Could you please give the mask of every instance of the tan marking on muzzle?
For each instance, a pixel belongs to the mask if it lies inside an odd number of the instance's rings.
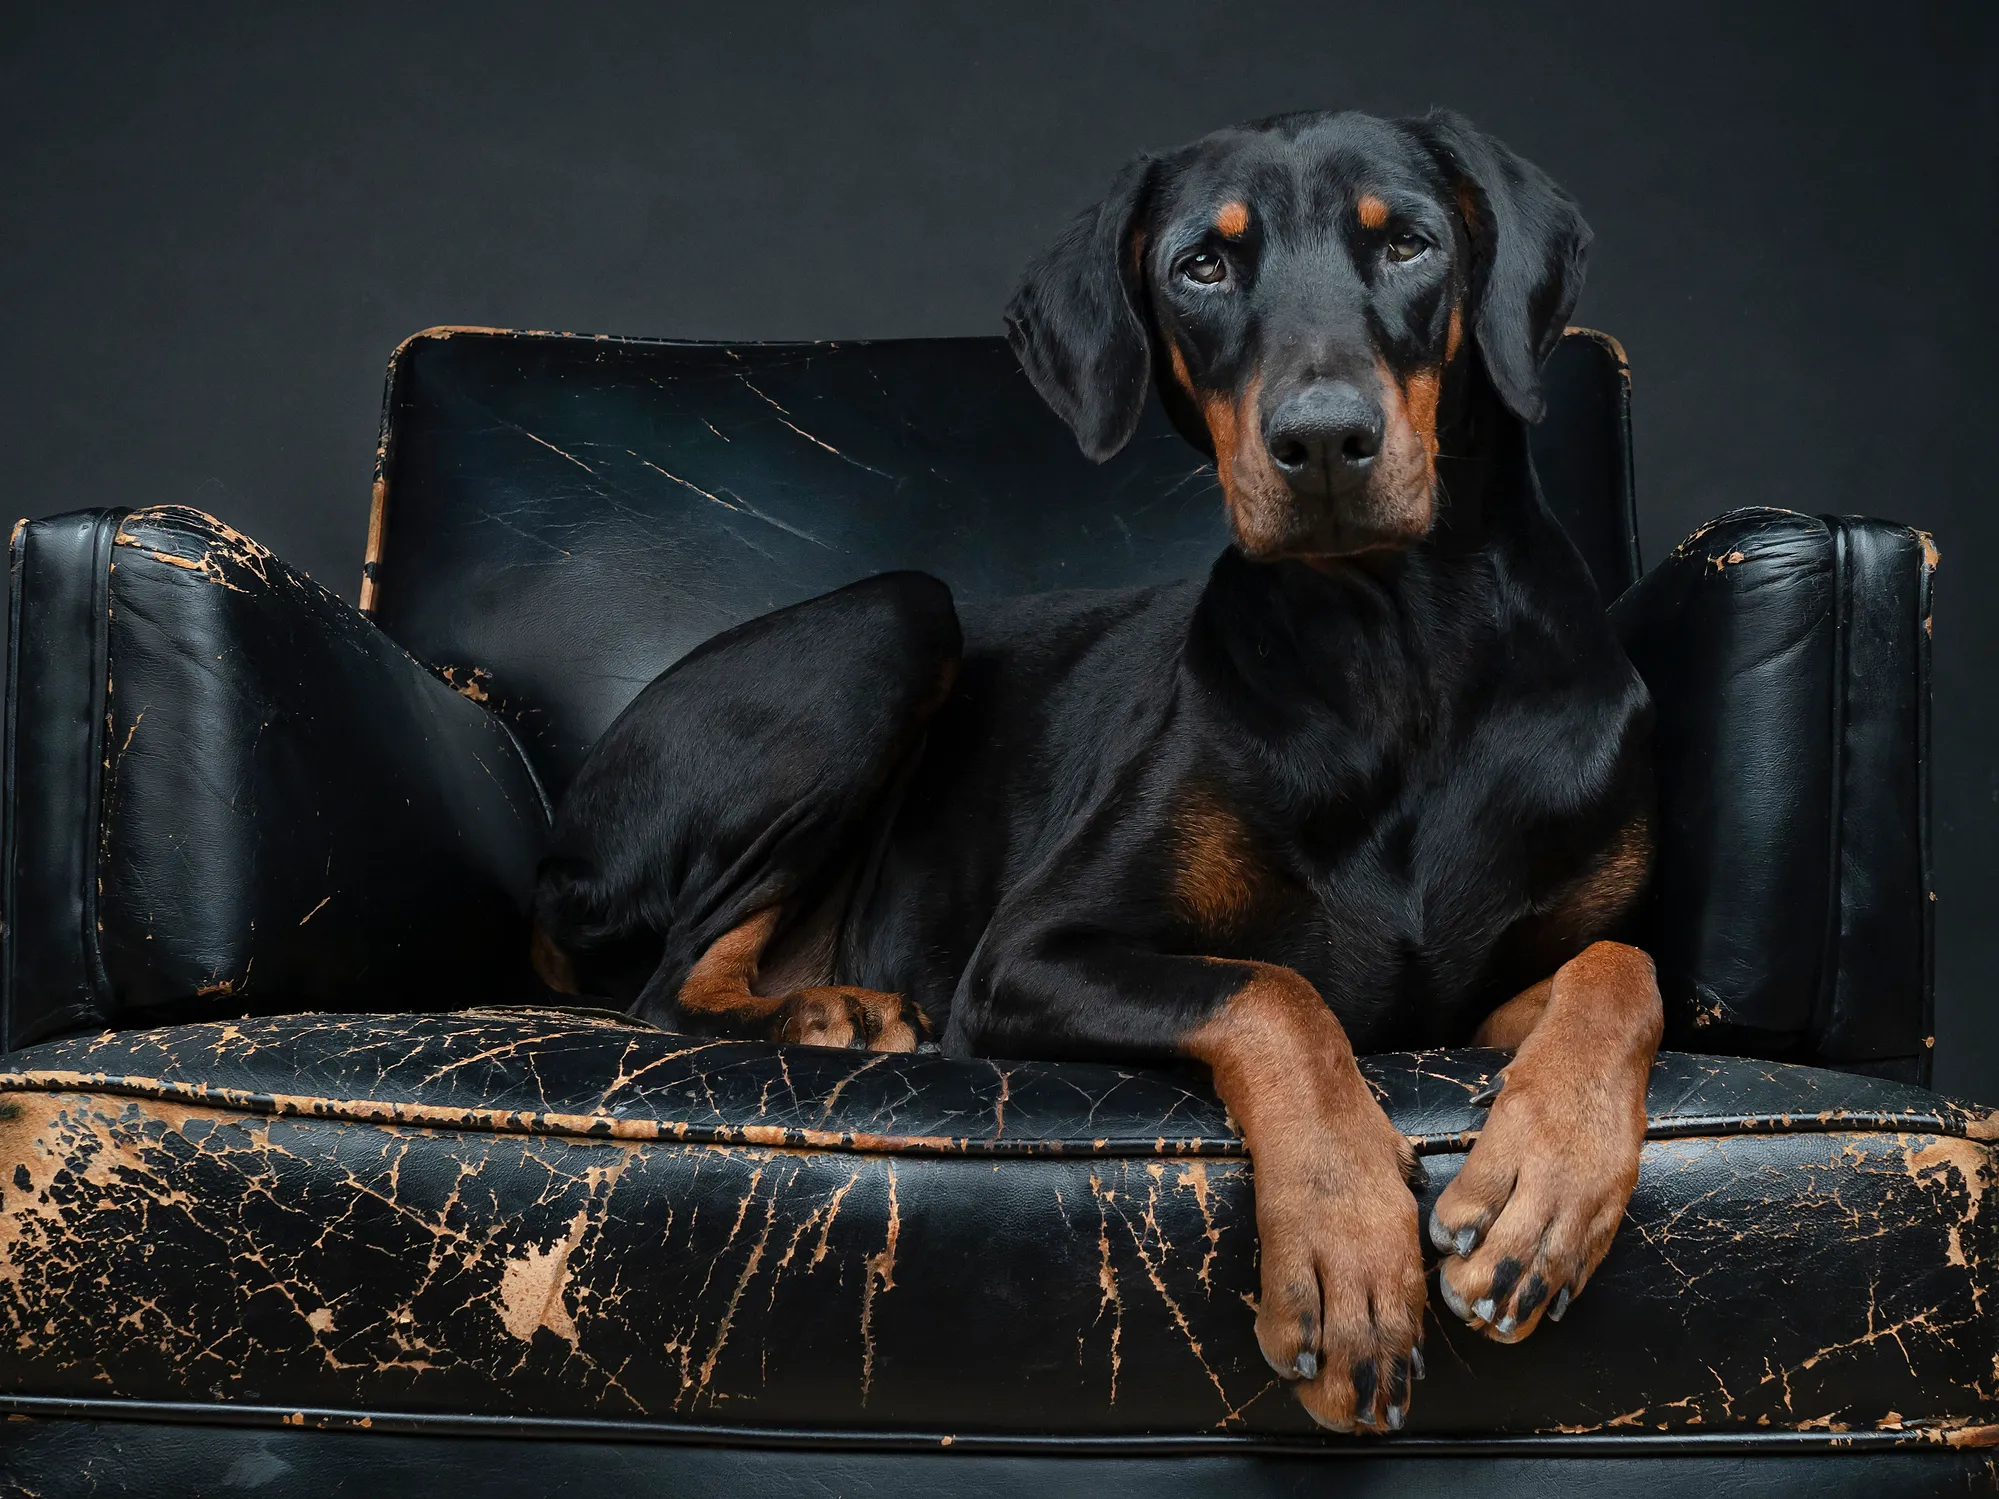
[[[1267,551],[1280,543],[1286,529],[1282,513],[1290,493],[1261,439],[1258,405],[1263,378],[1260,370],[1251,376],[1236,400],[1223,393],[1210,393],[1201,402],[1215,450],[1217,470],[1233,529],[1242,548],[1252,554]]]
[[[1381,386],[1384,424],[1382,445],[1370,487],[1377,523],[1385,528],[1418,536],[1429,528],[1438,448],[1437,417],[1441,385],[1441,369],[1421,369],[1402,381],[1377,357],[1377,371]]]
[[[1412,374],[1404,385],[1403,395],[1410,421],[1423,445],[1428,458],[1433,461],[1438,453],[1437,414],[1440,396],[1441,371],[1433,369],[1425,369]]]

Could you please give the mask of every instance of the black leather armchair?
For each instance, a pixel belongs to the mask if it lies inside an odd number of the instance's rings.
[[[434,329],[395,357],[359,614],[221,522],[178,508],[79,513],[16,527],[7,705],[0,1167],[0,1409],[0,1471],[33,1494],[259,1492],[601,1493],[614,1484],[713,1495],[802,1483],[835,1493],[1190,1492],[1662,1492],[1961,1493],[1995,1488],[1994,1115],[1932,1095],[1925,769],[1931,543],[1904,527],[1759,509],[1724,516],[1639,577],[1622,356],[1608,338],[1575,331],[1551,360],[1538,466],[1661,707],[1661,864],[1652,920],[1675,1046],[1655,1068],[1642,1179],[1610,1258],[1566,1320],[1509,1349],[1433,1321],[1429,1378],[1399,1438],[1321,1436],[1262,1365],[1244,1302],[1256,1285],[1249,1160],[1199,1073],[850,1053],[684,1038],[554,1002],[528,972],[525,910],[548,804],[617,710],[688,647],[738,620],[889,566],[928,567],[964,596],[1188,575],[1224,544],[1213,476],[1154,413],[1124,456],[1091,468],[993,339],[745,348]],[[1464,1156],[1496,1053],[1461,1050],[1370,1058],[1365,1070],[1443,1188]]]

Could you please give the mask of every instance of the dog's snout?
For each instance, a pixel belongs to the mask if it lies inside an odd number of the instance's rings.
[[[1382,447],[1385,420],[1380,405],[1348,381],[1315,383],[1289,396],[1266,418],[1264,438],[1273,462],[1294,488],[1326,488],[1364,476]]]

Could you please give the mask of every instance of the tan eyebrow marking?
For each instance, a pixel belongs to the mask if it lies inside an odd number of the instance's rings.
[[[1232,201],[1223,205],[1217,212],[1213,222],[1216,229],[1226,237],[1234,238],[1244,233],[1248,225],[1249,213],[1247,205],[1240,201]]]
[[[1380,229],[1387,223],[1389,216],[1389,207],[1382,198],[1372,193],[1364,193],[1357,200],[1356,207],[1359,220],[1363,227],[1372,230]]]

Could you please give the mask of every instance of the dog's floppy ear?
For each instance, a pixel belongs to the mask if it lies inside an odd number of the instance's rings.
[[[1154,162],[1142,156],[1122,170],[1105,199],[1073,220],[1054,245],[1029,265],[1006,311],[1007,339],[1037,392],[1073,431],[1085,455],[1099,463],[1116,454],[1130,438],[1140,418],[1151,371],[1150,347],[1138,277],[1137,221],[1152,180]]]
[[[1591,232],[1573,199],[1540,170],[1451,111],[1436,110],[1411,125],[1452,182],[1473,248],[1471,292],[1474,303],[1473,331],[1488,374],[1508,408],[1525,421],[1538,422],[1546,412],[1539,371],[1560,338],[1582,288]]]

